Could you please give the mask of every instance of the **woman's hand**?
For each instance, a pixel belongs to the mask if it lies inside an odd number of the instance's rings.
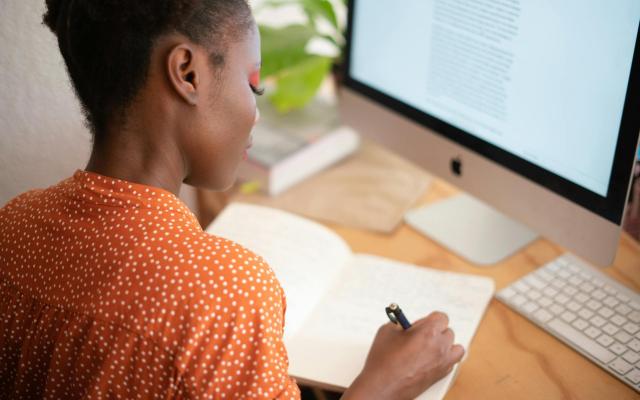
[[[453,344],[455,334],[448,326],[448,316],[439,312],[435,312],[416,322],[406,331],[391,322],[382,326],[377,333],[362,371],[343,396],[342,400],[353,399],[391,399],[396,400],[413,399],[451,371],[454,365],[465,355],[462,346]]]

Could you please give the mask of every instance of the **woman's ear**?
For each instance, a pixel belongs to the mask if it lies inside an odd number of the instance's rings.
[[[175,46],[171,49],[167,57],[167,66],[166,64],[168,78],[172,87],[181,98],[191,105],[197,104],[201,81],[200,72],[198,69],[195,60],[195,49],[187,44],[183,43]]]

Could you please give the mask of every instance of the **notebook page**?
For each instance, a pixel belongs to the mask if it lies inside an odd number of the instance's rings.
[[[324,226],[303,218],[272,208],[241,203],[231,203],[206,230],[209,233],[235,241],[264,258],[274,271],[284,290],[287,300],[285,340],[296,332],[329,287],[332,281],[339,273],[351,256],[350,250],[343,240]]]
[[[290,374],[297,377],[326,383],[347,388],[362,369],[370,345],[379,326],[389,321],[384,310],[391,302],[399,303],[409,320],[418,319],[436,310],[446,312],[450,319],[450,325],[456,334],[456,342],[468,347],[494,291],[493,280],[484,277],[439,271],[402,263],[379,257],[359,254],[354,256],[350,264],[337,279],[336,284],[325,296],[306,322],[303,329],[288,344],[290,363]],[[419,399],[442,399],[455,375],[455,370],[423,394]]]

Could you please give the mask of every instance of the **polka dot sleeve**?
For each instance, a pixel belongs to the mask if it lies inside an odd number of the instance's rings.
[[[224,261],[217,264],[215,277],[208,282],[217,298],[229,301],[214,301],[209,309],[201,307],[194,320],[190,322],[195,328],[177,362],[184,371],[185,389],[196,398],[261,399],[299,399],[299,391],[294,381],[287,376],[288,360],[282,339],[284,324],[284,294],[272,271],[262,259],[233,242],[218,238],[212,238],[211,243],[221,254],[220,258]],[[195,297],[193,303],[208,304],[201,298]],[[200,293],[207,295],[209,291]]]

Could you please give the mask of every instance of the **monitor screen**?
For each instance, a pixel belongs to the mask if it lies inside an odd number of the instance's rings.
[[[636,146],[635,140],[623,141],[621,137],[623,115],[633,105],[627,100],[640,20],[640,0],[566,0],[561,2],[533,0],[403,0],[394,2],[382,1],[353,1],[349,36],[348,79],[351,84],[415,120],[547,187],[611,220],[620,220],[621,209],[607,200],[623,201],[627,189],[612,185],[616,155],[622,145]],[[628,137],[637,138],[637,131]]]

